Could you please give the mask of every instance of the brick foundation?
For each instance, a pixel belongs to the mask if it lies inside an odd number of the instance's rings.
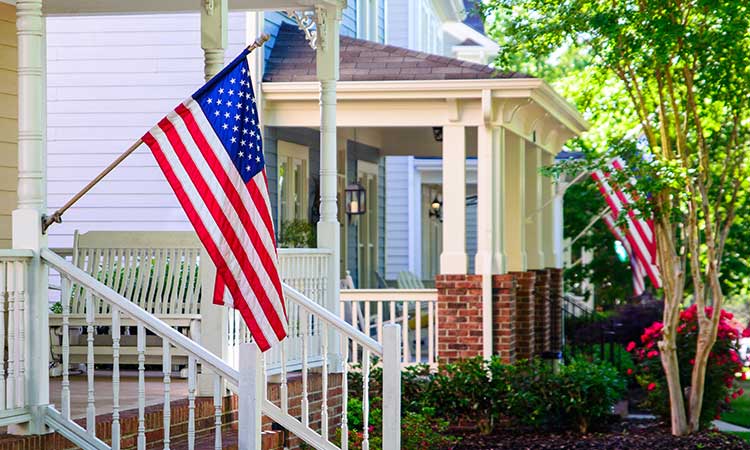
[[[536,274],[534,290],[535,291],[534,302],[535,306],[534,321],[534,351],[537,356],[543,352],[551,350],[550,319],[551,321],[549,293],[549,281],[550,277],[549,270],[538,270],[534,271]]]
[[[437,308],[438,314],[438,354],[441,362],[447,362],[474,357],[483,353],[482,298],[482,275],[437,275],[435,284],[438,294]]]
[[[516,294],[517,286],[515,277],[511,274],[493,275],[493,353],[500,356],[503,362],[508,363],[514,362],[516,358]]]
[[[536,275],[534,272],[514,272],[510,274],[515,277],[517,285],[516,296],[516,328],[515,332],[516,336],[516,357],[519,359],[529,359],[533,357],[535,349],[534,339],[535,327],[535,303],[534,290]]]
[[[563,273],[562,269],[552,268],[547,270],[549,271],[549,285],[550,307],[551,318],[550,323],[551,337],[550,342],[551,346],[551,350],[556,351],[562,350],[562,310],[563,286]]]

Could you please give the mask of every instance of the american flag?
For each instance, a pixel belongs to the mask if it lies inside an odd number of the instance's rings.
[[[287,319],[278,267],[274,229],[272,222],[261,134],[255,97],[251,83],[246,49],[230,64],[160,121],[141,138],[149,147],[217,269],[216,287],[212,302],[220,305],[228,303],[239,311],[259,348],[264,352],[287,335]]]
[[[661,279],[659,270],[656,260],[657,254],[653,219],[642,218],[633,206],[633,198],[629,192],[613,185],[610,181],[612,172],[626,170],[624,161],[620,158],[615,158],[610,163],[607,171],[599,170],[593,172],[592,175],[612,212],[604,216],[605,222],[616,238],[622,242],[630,257],[633,274],[634,290],[636,295],[642,294],[645,289],[645,277],[649,278],[655,288],[661,288]],[[625,218],[623,227],[619,227],[616,223],[623,214]],[[635,180],[630,180],[633,185]]]

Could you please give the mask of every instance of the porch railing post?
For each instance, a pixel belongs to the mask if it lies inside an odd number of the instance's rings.
[[[261,437],[262,403],[265,397],[265,391],[264,374],[261,353],[255,342],[240,344],[239,391],[238,418],[239,422],[238,429],[239,450],[261,450]]]
[[[25,404],[31,407],[35,419],[27,426],[10,431],[22,433],[42,433],[45,429],[42,421],[45,407],[49,402],[49,352],[47,279],[47,269],[39,257],[39,250],[47,246],[47,239],[42,233],[42,215],[46,209],[45,150],[46,104],[44,70],[45,51],[44,26],[41,0],[18,0],[16,4],[18,48],[18,208],[13,212],[12,221],[13,248],[34,250],[35,255],[30,262],[25,283],[25,316],[26,387]]]
[[[397,324],[388,324],[383,326],[383,408],[382,412],[383,416],[382,422],[383,426],[383,450],[397,450],[401,448],[401,362],[400,358],[401,352],[401,327]]]

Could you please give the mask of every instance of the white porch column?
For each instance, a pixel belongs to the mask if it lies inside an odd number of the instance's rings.
[[[491,357],[493,350],[492,332],[493,320],[492,297],[492,275],[504,273],[505,267],[504,256],[502,252],[503,228],[502,215],[503,217],[502,192],[503,185],[501,176],[505,150],[504,133],[502,129],[488,123],[478,127],[477,150],[478,159],[477,166],[477,252],[475,258],[475,273],[482,275],[483,347],[483,357],[487,359]]]
[[[502,173],[503,187],[502,191],[503,199],[503,231],[504,235],[503,248],[507,263],[507,271],[512,272],[522,272],[527,270],[525,219],[526,214],[525,201],[526,176],[525,155],[525,141],[515,134],[505,130],[505,165]]]
[[[225,361],[229,360],[228,337],[228,307],[213,305],[212,300],[216,274],[216,269],[206,251],[202,248],[200,258],[201,269],[200,274],[203,300],[201,313],[202,317],[201,321],[200,344]],[[228,39],[228,0],[215,0],[210,3],[203,2],[201,9],[201,46],[204,51],[204,77],[206,82],[224,68],[224,57]],[[197,392],[198,396],[205,396],[212,395],[214,388],[214,374],[209,371],[205,373],[198,373]]]
[[[317,226],[317,243],[319,248],[331,249],[332,256],[329,262],[326,307],[330,311],[338,315],[339,309],[340,268],[341,256],[340,225],[338,221],[337,188],[337,138],[336,115],[336,84],[339,77],[339,32],[341,17],[341,6],[329,7],[315,6],[315,18],[317,30],[316,49],[316,62],[317,76],[320,83],[320,216]],[[339,369],[340,341],[332,329],[329,334],[329,359],[333,372]]]
[[[220,71],[224,66],[225,50],[227,46],[228,38],[228,0],[213,0],[210,2],[202,2],[201,15],[201,46],[204,52],[204,75],[206,82]]]
[[[558,257],[555,243],[556,239],[555,232],[555,202],[553,200],[555,193],[555,185],[550,177],[543,177],[541,181],[542,185],[542,200],[545,207],[541,215],[542,219],[542,228],[544,259],[544,268],[550,268],[557,267]],[[554,162],[554,156],[545,151],[542,154],[542,162],[543,166],[551,166]],[[562,254],[558,256],[562,261]]]
[[[467,274],[466,235],[466,171],[465,167],[466,155],[466,135],[464,126],[452,125],[445,125],[443,129],[443,141],[442,145],[443,163],[443,208],[443,251],[440,258],[440,274]]]
[[[564,238],[563,225],[563,197],[564,187],[560,184],[554,183],[552,179],[546,178],[545,192],[553,199],[549,214],[549,220],[545,220],[548,229],[545,229],[545,235],[550,241],[550,255],[546,258],[547,267],[556,268],[563,268],[563,244]],[[555,162],[555,156],[545,152],[545,165],[552,166]]]
[[[36,255],[30,264],[27,291],[26,345],[27,377],[26,393],[27,405],[32,407],[34,419],[26,430],[15,430],[42,433],[45,427],[40,421],[43,412],[40,408],[49,403],[49,365],[48,302],[47,290],[48,282],[48,269],[39,261],[38,250],[47,246],[47,240],[41,229],[42,216],[46,209],[45,135],[46,119],[46,103],[44,70],[45,52],[44,25],[41,0],[18,0],[16,4],[18,44],[18,96],[19,100],[18,115],[18,207],[12,214],[12,239],[14,249],[33,249]]]
[[[536,270],[545,269],[545,254],[543,230],[544,226],[543,206],[544,202],[543,182],[547,178],[540,174],[539,170],[543,165],[543,150],[532,144],[527,143],[525,166],[526,167],[525,180],[526,195],[525,200],[525,212],[524,216],[525,224],[527,265],[528,269]]]

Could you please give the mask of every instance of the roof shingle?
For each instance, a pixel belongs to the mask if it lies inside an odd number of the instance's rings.
[[[527,74],[515,72],[500,72],[488,66],[448,57],[429,54],[353,38],[342,36],[340,40],[340,81],[378,81],[458,79],[481,79],[530,78]],[[263,78],[263,82],[291,82],[316,81],[316,68],[315,53],[309,46],[302,32],[292,24],[284,23],[281,27],[270,55]]]

